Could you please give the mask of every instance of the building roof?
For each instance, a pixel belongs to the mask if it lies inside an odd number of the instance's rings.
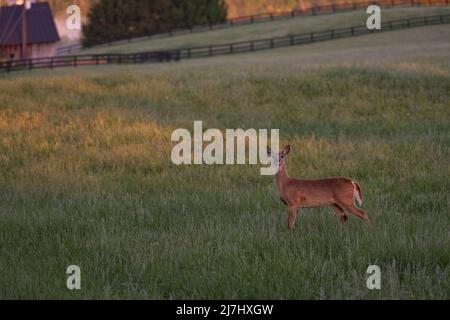
[[[44,2],[32,3],[31,8],[27,10],[26,15],[27,20],[28,42],[30,44],[56,42],[60,40],[56,27],[51,9],[48,3]],[[0,8],[0,47],[6,45],[18,45],[22,43],[22,14],[23,6],[14,5],[12,6],[4,6]]]

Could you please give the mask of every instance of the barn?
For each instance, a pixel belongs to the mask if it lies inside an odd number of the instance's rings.
[[[47,2],[40,2],[36,3],[28,3],[25,7],[21,5],[4,6],[0,8],[0,61],[7,61],[23,59],[46,57],[50,57],[55,55],[57,44],[60,40],[51,9]],[[23,39],[25,39],[26,46],[23,45]],[[25,16],[25,19],[21,18]]]

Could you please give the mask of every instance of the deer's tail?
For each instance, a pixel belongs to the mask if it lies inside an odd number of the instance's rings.
[[[353,193],[354,199],[359,203],[357,204],[361,205],[363,201],[363,197],[361,191],[360,185],[356,181],[352,180],[352,182],[354,189]]]

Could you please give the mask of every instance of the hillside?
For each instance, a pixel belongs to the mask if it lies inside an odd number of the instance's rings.
[[[362,10],[354,11],[329,15],[321,15],[312,17],[308,16],[249,25],[190,34],[176,36],[169,38],[153,39],[120,44],[109,46],[100,46],[83,50],[82,53],[117,53],[136,52],[202,46],[260,39],[314,31],[318,31],[344,27],[365,25],[367,14]],[[450,7],[423,7],[419,8],[399,8],[387,9],[383,11],[383,21],[385,21],[408,18],[431,15],[450,14]]]
[[[260,13],[288,11],[297,8],[308,8],[314,5],[322,5],[359,2],[358,3],[364,2],[364,0],[360,0],[356,1],[352,0],[270,0],[253,0],[249,1],[237,0],[226,0],[228,7],[228,18],[233,18],[258,14]],[[81,31],[69,30],[65,27],[66,9],[69,5],[76,3],[80,4],[84,24],[87,20],[87,14],[90,5],[92,5],[98,0],[79,0],[75,1],[71,0],[48,0],[55,14],[55,19],[59,32],[62,37],[64,42],[73,41],[77,41],[81,36]],[[415,0],[416,3],[422,1],[425,6],[431,5],[429,1],[421,0]],[[442,4],[442,0],[432,1],[431,4],[434,2]]]

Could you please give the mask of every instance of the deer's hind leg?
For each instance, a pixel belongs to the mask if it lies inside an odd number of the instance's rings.
[[[288,225],[289,230],[292,230],[295,223],[297,214],[298,208],[297,206],[289,206]]]
[[[339,216],[341,223],[343,223],[347,222],[348,218],[348,217],[343,208],[336,204],[332,204],[331,206],[338,216]]]
[[[353,199],[350,200],[345,202],[341,202],[340,201],[339,206],[355,215],[356,216],[361,219],[370,227],[372,227],[372,225],[368,216],[367,212],[361,209],[356,207],[353,201]]]

